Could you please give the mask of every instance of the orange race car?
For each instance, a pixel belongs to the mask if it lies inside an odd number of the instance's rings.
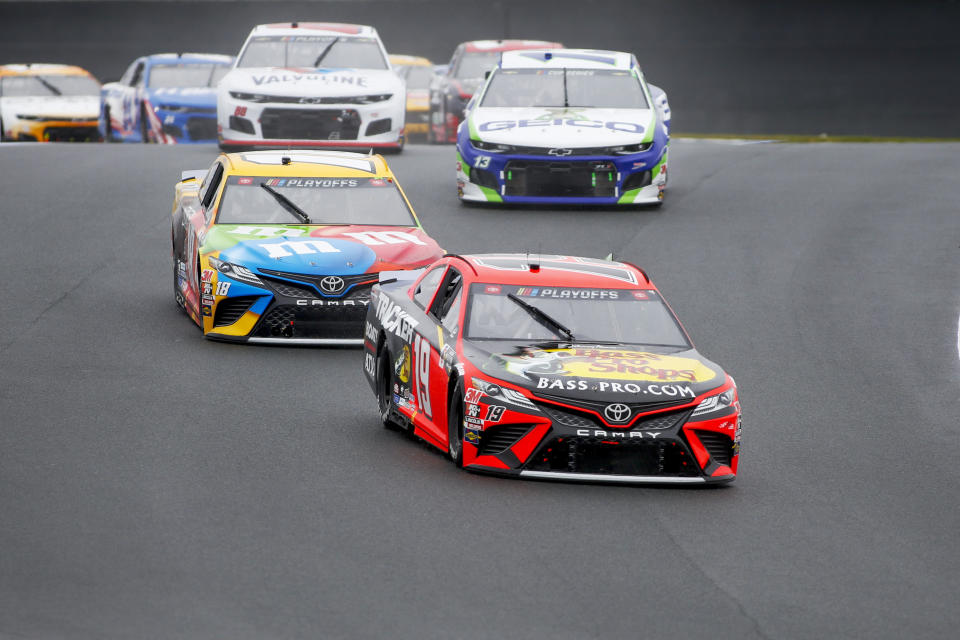
[[[19,141],[99,141],[98,122],[100,84],[94,76],[84,69],[76,66],[53,64],[11,64],[0,66],[0,140]]]

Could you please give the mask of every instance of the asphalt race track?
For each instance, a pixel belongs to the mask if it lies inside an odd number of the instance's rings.
[[[960,585],[958,277],[960,144],[743,144],[676,140],[672,147],[668,198],[661,210],[495,210],[460,207],[455,196],[452,147],[413,146],[390,160],[429,232],[451,252],[518,250],[619,256],[646,267],[703,351],[737,377],[745,414],[740,478],[726,488],[686,490],[500,480],[459,472],[437,452],[380,428],[358,350],[238,346],[208,342],[173,303],[169,232],[173,185],[182,169],[206,168],[215,148],[89,145],[0,145],[0,423],[0,638],[142,639],[195,638],[947,638],[960,626]]]

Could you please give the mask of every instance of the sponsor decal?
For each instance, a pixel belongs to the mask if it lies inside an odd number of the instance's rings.
[[[449,343],[445,343],[441,351],[441,358],[445,364],[448,372],[456,360],[456,351]]]
[[[343,188],[356,187],[360,185],[359,179],[337,178],[273,178],[265,181],[266,185],[272,187],[322,188]]]
[[[369,341],[372,344],[376,344],[378,337],[377,329],[369,322],[365,322],[364,333],[365,339]]]
[[[202,295],[207,296],[212,295],[213,293],[212,283],[208,282],[202,282]]]
[[[479,418],[480,412],[480,405],[476,404],[466,404],[466,416],[473,418]]]
[[[412,339],[413,332],[419,323],[401,308],[399,304],[393,302],[386,296],[381,296],[378,301],[376,315],[385,331],[392,333],[405,342],[410,343]]]
[[[523,297],[574,299],[600,299],[619,300],[623,292],[616,290],[592,289],[552,288],[542,288],[520,287],[515,295]]]
[[[482,430],[465,425],[464,441],[477,446],[479,445]]]
[[[238,180],[238,184],[243,185],[249,185],[253,183],[253,179],[249,177],[240,177]]]
[[[550,119],[552,120],[531,119],[489,121],[481,124],[477,127],[480,132],[509,130],[515,128],[544,127],[570,127],[604,129],[621,132],[636,134],[643,134],[646,128],[638,123],[618,121],[599,121],[587,119],[561,118]]]
[[[408,345],[404,345],[400,357],[395,364],[395,374],[400,381],[405,384],[409,383],[411,364],[411,353]]]
[[[311,255],[321,253],[340,253],[339,249],[335,247],[328,242],[321,240],[289,240],[276,243],[260,243],[259,246],[267,251],[269,257],[275,259],[280,258],[289,257],[295,254],[302,255]]]
[[[531,349],[521,357],[506,357],[508,370],[521,375],[536,374],[540,376],[552,376],[584,379],[671,382],[705,382],[717,376],[714,371],[695,359],[629,350],[586,347],[555,349]],[[612,383],[606,382],[606,389],[613,390]]]
[[[696,394],[689,386],[677,384],[641,384],[629,382],[599,381],[593,381],[576,378],[552,378],[542,377],[537,380],[537,388],[548,390],[589,391],[604,393],[620,393],[636,395],[648,395],[672,398],[695,398]]]
[[[204,269],[201,274],[201,278],[202,282],[211,282],[213,278],[215,271],[208,269]]]
[[[369,181],[369,185],[372,186],[379,187],[386,186],[387,182],[382,179],[370,179]]]
[[[375,359],[373,355],[369,353],[365,353],[364,368],[367,375],[371,378],[375,378]]]
[[[469,424],[477,425],[478,426],[483,427],[484,423],[483,420],[474,417],[468,416],[465,418],[465,422]]]
[[[650,296],[646,292],[640,291],[633,291],[632,294],[635,299],[640,300],[649,300]]]
[[[201,312],[203,316],[212,316],[212,309],[211,305],[205,304],[201,306]]]
[[[229,290],[231,286],[231,283],[217,281],[216,294],[218,296],[224,296],[228,295]]]
[[[627,440],[632,439],[655,439],[662,433],[653,431],[614,431],[583,429],[576,429],[577,436],[604,438],[612,440],[617,439]]]
[[[427,244],[415,235],[411,233],[398,231],[369,231],[365,232],[347,232],[342,235],[353,238],[369,246],[378,246],[388,244],[404,244],[406,243],[424,246]]]
[[[495,295],[499,295],[501,292],[501,287],[496,285],[487,285],[484,290],[485,293]]]
[[[328,73],[311,73],[307,74],[278,74],[251,76],[251,80],[258,86],[280,83],[299,84],[309,84],[313,83],[326,84],[352,85],[358,87],[368,87],[367,78],[362,76]]]
[[[204,295],[201,299],[201,303],[205,305],[211,305],[215,304],[215,299],[211,296]]]
[[[226,230],[231,234],[245,236],[254,236],[266,238],[278,237],[282,235],[294,237],[300,236],[306,232],[302,229],[291,227],[257,226],[259,225],[243,225]]]
[[[471,388],[466,390],[465,395],[465,402],[475,404],[479,402],[486,394],[480,390],[475,388]]]

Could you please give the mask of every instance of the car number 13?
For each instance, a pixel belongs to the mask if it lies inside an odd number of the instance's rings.
[[[414,384],[418,402],[420,408],[427,417],[432,419],[432,410],[430,402],[429,387],[430,363],[431,348],[430,343],[419,334],[415,334],[414,345],[415,361],[414,373],[415,377]]]
[[[491,158],[488,156],[478,155],[475,160],[474,165],[475,168],[482,168],[480,169],[486,168],[489,166]]]

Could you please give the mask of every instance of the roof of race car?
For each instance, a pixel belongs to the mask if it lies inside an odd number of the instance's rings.
[[[389,60],[391,64],[395,66],[399,65],[422,66],[432,66],[433,64],[429,59],[419,56],[396,54],[389,54]]]
[[[377,37],[376,29],[367,25],[325,22],[286,22],[257,25],[251,32],[250,36],[277,35],[301,35],[303,31],[319,32],[320,36],[326,34],[342,36]]]
[[[560,48],[564,45],[558,42],[554,42],[537,40],[483,40],[469,41],[464,43],[466,52],[491,52],[530,49]]]
[[[561,287],[625,288],[653,289],[653,285],[642,271],[633,265],[612,261],[590,258],[570,256],[527,254],[475,254],[452,257],[452,266],[461,258],[472,266],[476,272],[476,281],[509,285]],[[530,264],[539,265],[539,269],[531,270]]]
[[[288,150],[270,150],[223,154],[227,161],[226,168],[228,173],[257,176],[292,177],[393,177],[390,168],[380,155],[367,155],[358,153],[330,151]],[[283,158],[289,158],[288,164],[283,162]]]
[[[186,53],[159,53],[146,56],[146,60],[152,64],[157,63],[175,62],[182,63],[197,63],[232,64],[235,59],[233,56],[218,54],[184,52]]]
[[[543,49],[539,50],[513,51],[504,52],[501,58],[500,67],[505,69],[530,68],[559,68],[598,69],[609,69],[630,70],[635,64],[635,57],[630,53],[614,51],[581,49]]]
[[[79,66],[59,64],[33,63],[25,64],[12,64],[0,65],[0,75],[10,76],[47,75],[73,75],[88,76],[92,77],[91,73]]]

